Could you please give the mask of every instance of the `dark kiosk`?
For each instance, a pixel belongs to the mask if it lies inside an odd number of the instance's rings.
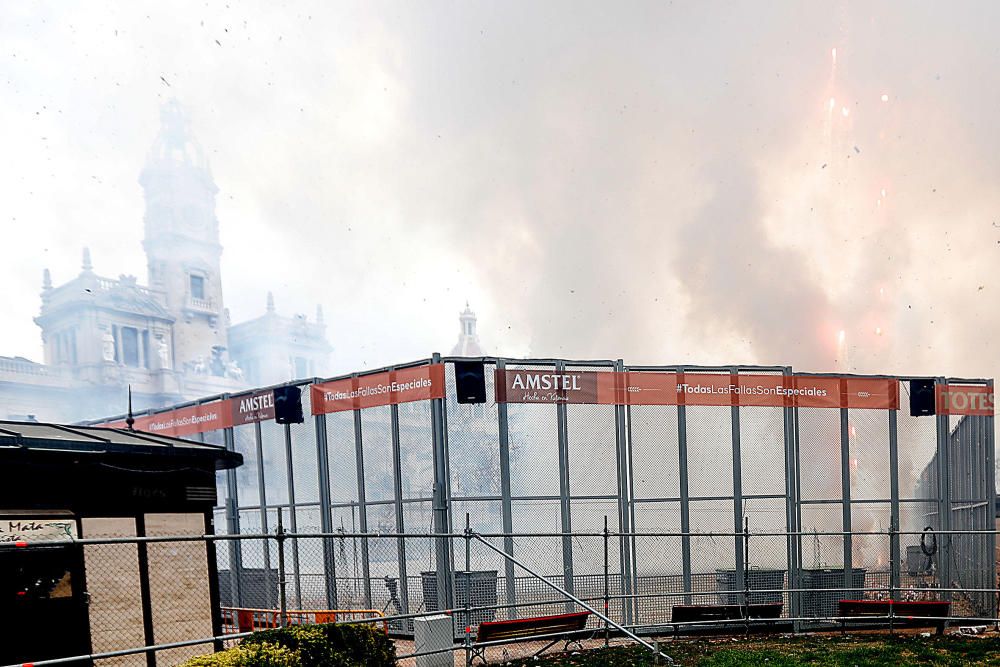
[[[217,471],[241,466],[242,456],[223,447],[142,432],[108,428],[0,421],[0,467],[5,481],[0,485],[0,614],[0,645],[4,664],[84,655],[170,641],[174,632],[200,632],[187,637],[208,637],[221,635],[220,602],[214,541],[197,540],[188,542],[127,541],[87,544],[86,539],[212,534]],[[152,651],[144,658],[149,665],[157,664]]]

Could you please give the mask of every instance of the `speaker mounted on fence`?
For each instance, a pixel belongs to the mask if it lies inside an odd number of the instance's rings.
[[[454,361],[457,402],[461,404],[482,404],[486,402],[485,368],[483,362],[479,361]]]
[[[934,379],[915,379],[910,381],[910,412],[912,416],[927,416],[936,414],[936,406],[935,383]]]

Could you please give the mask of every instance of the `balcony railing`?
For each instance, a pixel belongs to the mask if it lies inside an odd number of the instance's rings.
[[[213,299],[197,298],[188,294],[187,305],[187,309],[192,311],[211,314],[217,314],[217,310]]]

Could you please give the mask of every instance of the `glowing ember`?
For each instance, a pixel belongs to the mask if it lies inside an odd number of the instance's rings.
[[[881,327],[876,327],[875,329],[875,333],[877,336],[881,336],[882,335],[882,331]]]
[[[883,94],[881,97],[881,101],[883,102],[887,102],[889,101],[889,97],[887,94]]]
[[[843,107],[842,110],[842,114],[845,118],[846,117],[848,116],[850,112],[848,108],[847,107]]]
[[[835,108],[835,104],[836,104],[835,98],[831,97],[829,101],[829,108],[831,111]]]

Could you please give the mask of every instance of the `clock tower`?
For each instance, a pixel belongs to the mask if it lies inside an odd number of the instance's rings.
[[[145,196],[144,235],[143,245],[147,258],[149,288],[165,293],[167,309],[175,319],[170,347],[174,350],[174,362],[177,370],[198,367],[202,369],[224,363],[227,344],[227,325],[223,303],[220,263],[222,250],[215,208],[216,187],[205,155],[191,136],[187,117],[177,100],[171,100],[161,109],[161,126],[140,177]]]

